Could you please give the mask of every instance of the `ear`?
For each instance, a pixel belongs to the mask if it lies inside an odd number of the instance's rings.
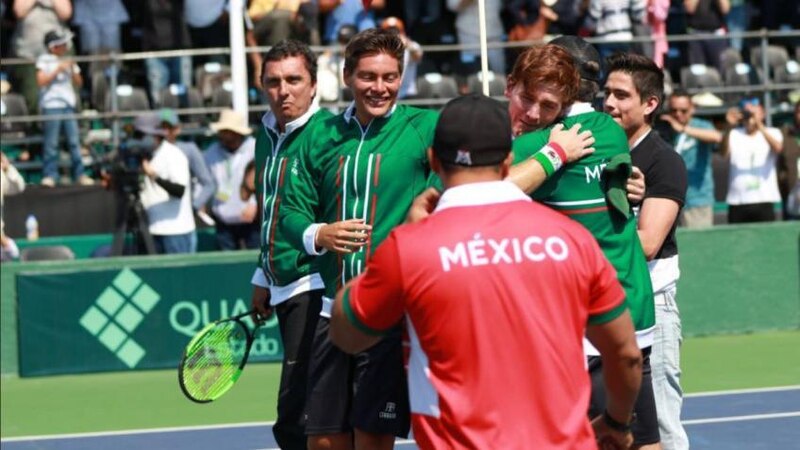
[[[513,89],[514,89],[516,81],[509,75],[507,78],[506,86],[504,92],[504,96],[509,99],[511,99]]]
[[[432,147],[427,148],[427,156],[432,172],[439,174],[441,170],[441,164],[437,157],[434,155]]]
[[[512,165],[514,158],[513,152],[509,152],[509,153],[505,160],[501,163],[501,168],[500,166],[502,179],[503,179],[507,178],[510,172],[510,168]]]
[[[659,99],[655,96],[651,96],[646,99],[645,104],[645,108],[644,112],[645,116],[648,116],[658,109],[660,104]]]

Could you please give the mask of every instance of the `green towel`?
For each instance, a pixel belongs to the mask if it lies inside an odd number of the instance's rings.
[[[613,156],[606,166],[601,180],[607,204],[612,211],[622,215],[623,218],[628,219],[631,214],[631,208],[627,198],[626,183],[632,172],[632,161],[629,153]]]

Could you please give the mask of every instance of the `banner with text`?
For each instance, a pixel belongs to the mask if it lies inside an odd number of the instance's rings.
[[[251,286],[249,280],[253,265],[248,263],[226,264],[183,265],[171,267],[33,274],[22,273],[17,276],[19,333],[19,374],[23,376],[177,367],[184,348],[194,334],[210,322],[250,310]],[[283,351],[275,315],[259,328],[250,355],[250,361],[276,361],[281,359]],[[248,317],[246,324],[253,325]]]

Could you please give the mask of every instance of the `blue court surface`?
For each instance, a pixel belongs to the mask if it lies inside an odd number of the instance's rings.
[[[685,399],[683,421],[690,438],[691,447],[696,450],[726,449],[731,450],[783,449],[796,448],[800,434],[800,385],[789,387],[705,393],[689,395]],[[0,441],[1,450],[163,450],[220,450],[264,450],[277,448],[271,432],[270,422],[198,427],[140,430],[72,435],[10,438]],[[412,440],[398,440],[396,448],[406,450],[417,449]]]

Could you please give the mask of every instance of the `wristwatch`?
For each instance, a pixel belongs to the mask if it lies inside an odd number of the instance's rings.
[[[626,423],[619,422],[612,417],[610,415],[606,409],[602,415],[604,423],[610,428],[618,432],[627,433],[631,431],[631,425],[636,419],[636,415],[637,414],[633,413],[630,421]]]

